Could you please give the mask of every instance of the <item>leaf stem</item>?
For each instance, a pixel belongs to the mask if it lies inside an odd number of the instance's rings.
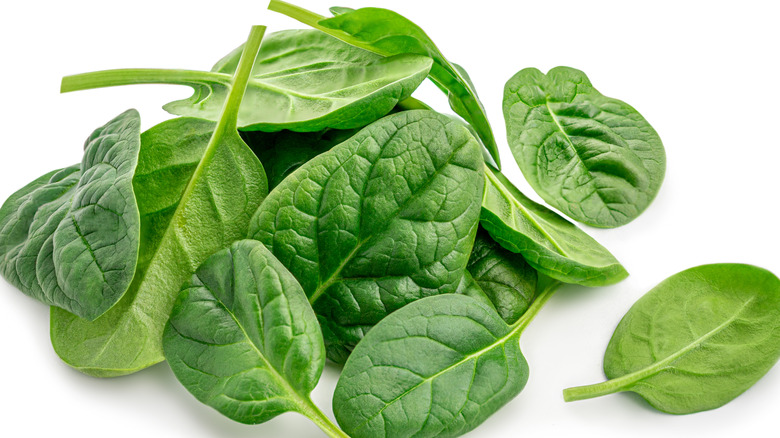
[[[562,282],[540,274],[540,283],[542,286],[541,292],[537,296],[528,309],[511,327],[511,331],[513,334],[518,333],[522,333],[555,292],[563,284]]]
[[[631,384],[635,382],[635,376],[631,375],[621,377],[596,384],[569,388],[563,390],[564,401],[569,402],[594,398],[623,391]]]
[[[327,435],[332,438],[348,438],[350,437],[346,434],[335,424],[307,397],[301,397],[304,403],[300,405],[301,410],[300,412],[314,423]]]
[[[251,28],[250,34],[243,50],[238,66],[234,75],[230,92],[225,102],[218,126],[217,131],[222,127],[225,129],[236,130],[237,128],[239,108],[247,87],[247,86],[266,28],[265,26],[256,25]]]
[[[201,86],[207,86],[211,83],[218,82],[228,86],[233,76],[224,73],[208,72],[189,70],[165,69],[114,69],[71,75],[62,78],[60,93],[64,93],[99,88],[139,84],[173,84],[190,86],[194,88]]]

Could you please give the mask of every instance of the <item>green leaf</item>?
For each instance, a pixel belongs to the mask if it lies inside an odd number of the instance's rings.
[[[617,283],[626,277],[628,273],[609,251],[580,229],[549,209],[530,200],[516,188],[511,183],[503,174],[485,166],[486,185],[482,205],[481,225],[487,230],[492,238],[510,251],[522,254],[526,261],[541,273],[565,283],[573,283],[588,286],[602,286]]]
[[[94,320],[113,306],[128,290],[135,270],[140,238],[139,214],[132,185],[132,180],[140,149],[140,117],[136,110],[128,110],[94,131],[86,141],[81,164],[44,175],[11,196],[0,209],[0,271],[9,282],[25,293],[47,304],[61,307],[83,318]]]
[[[398,102],[408,97],[426,77],[433,62],[425,56],[406,54],[386,58],[348,45],[316,30],[289,30],[271,34],[264,42],[249,78],[246,95],[238,115],[238,126],[243,130],[278,131],[282,129],[311,132],[327,128],[346,129],[360,128],[389,113]],[[189,98],[164,105],[165,110],[177,115],[198,117],[216,121],[220,115],[242,48],[239,47],[217,63],[211,72],[141,69],[111,70],[63,77],[62,92],[111,86],[148,83],[180,84],[192,87],[195,93]]]
[[[217,125],[197,119],[177,119],[160,124],[143,134],[141,152],[134,182],[141,214],[142,241],[138,267],[131,289],[115,307],[93,322],[85,321],[69,313],[53,307],[51,317],[51,338],[56,352],[66,363],[88,374],[107,377],[132,373],[163,360],[161,341],[162,331],[180,287],[207,257],[245,235],[250,218],[267,193],[266,177],[258,160],[237,134],[235,120],[251,64],[263,34],[253,29],[251,42],[236,78],[222,117]]]
[[[198,269],[190,281],[183,286],[164,331],[163,344],[166,358],[178,380],[200,401],[214,408],[226,416],[241,423],[256,424],[267,421],[282,413],[293,411],[329,424],[330,429],[336,429],[311,401],[310,394],[319,381],[325,362],[325,350],[321,332],[315,315],[301,287],[290,272],[259,242],[242,239],[208,258]]]
[[[268,9],[281,13],[354,46],[386,56],[405,54],[423,55],[432,59],[433,63],[429,76],[436,85],[447,94],[452,109],[473,127],[498,168],[500,169],[500,159],[497,146],[483,106],[477,95],[473,85],[462,67],[448,61],[426,33],[418,26],[404,17],[390,10],[378,8],[364,8],[353,10],[342,8],[336,8],[337,14],[331,18],[324,17],[307,10],[280,0],[271,0]]]
[[[527,181],[545,201],[577,221],[596,227],[612,228],[626,224],[640,215],[649,205],[659,191],[665,172],[665,152],[659,136],[646,120],[631,106],[619,100],[604,96],[595,89],[582,71],[566,67],[556,67],[545,75],[533,68],[521,70],[507,82],[504,91],[503,111],[506,121],[508,143]]]
[[[669,277],[646,294],[631,307],[616,329],[605,353],[604,369],[609,381],[595,385],[566,389],[563,395],[568,402],[624,391],[632,391],[639,394],[658,410],[675,414],[686,414],[717,408],[729,402],[756,383],[780,358],[780,279],[768,271],[754,266],[738,264],[712,264],[689,269]]]
[[[241,132],[242,138],[258,157],[263,165],[268,177],[269,191],[281,183],[283,179],[299,167],[318,155],[345,141],[359,130],[328,130],[310,133],[302,133],[284,130],[279,132],[270,133],[258,131]]]
[[[467,268],[476,283],[484,293],[502,318],[508,323],[514,323],[529,307],[535,296],[537,284],[537,273],[525,260],[520,254],[510,252],[494,241],[484,229],[480,228],[477,234],[474,246],[468,263]]]
[[[550,288],[542,292],[527,313],[510,327],[493,309],[471,298],[453,294],[430,297],[415,302],[393,313],[376,325],[357,346],[345,365],[334,393],[333,404],[334,413],[343,430],[353,438],[370,437],[455,437],[470,431],[512,399],[523,389],[528,378],[528,365],[519,348],[520,335],[557,287],[558,283],[551,283]]]
[[[329,358],[341,363],[368,329],[391,312],[422,297],[455,291],[460,282],[476,232],[483,186],[480,146],[462,123],[431,111],[415,110],[391,115],[371,124],[347,141],[309,161],[279,184],[260,207],[251,223],[249,237],[262,241],[301,283],[322,323]]]

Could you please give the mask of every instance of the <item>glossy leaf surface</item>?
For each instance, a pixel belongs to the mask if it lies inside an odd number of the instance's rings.
[[[423,55],[433,60],[433,65],[430,71],[430,78],[441,90],[447,93],[452,109],[473,127],[496,165],[500,168],[500,160],[496,143],[483,106],[477,95],[473,85],[462,67],[448,61],[427,34],[418,26],[401,15],[387,9],[367,7],[354,10],[343,8],[336,8],[334,17],[327,18],[280,0],[270,0],[269,9],[289,16],[301,22],[357,47],[377,53],[383,56],[393,56],[401,54],[412,54]]]
[[[607,348],[603,367],[610,381],[590,386],[567,389],[564,394],[568,401],[594,397],[622,391],[633,391],[642,396],[655,408],[668,413],[684,414],[717,408],[732,400],[757,382],[780,358],[780,280],[770,272],[754,266],[735,264],[716,264],[695,267],[669,277],[638,300],[621,320]]]
[[[177,378],[197,399],[232,419],[247,424],[262,423],[282,413],[290,411],[306,412],[311,404],[309,395],[319,380],[325,361],[325,350],[319,325],[305,294],[296,279],[260,242],[248,240],[239,241],[209,257],[198,269],[190,281],[184,285],[165,328],[163,343],[166,358]]]
[[[431,111],[415,110],[388,116],[370,125],[345,142],[309,161],[277,186],[261,206],[252,221],[249,237],[264,242],[301,283],[322,323],[329,358],[341,363],[368,329],[391,312],[422,297],[455,291],[461,279],[476,233],[483,182],[480,146],[463,124]]]
[[[207,257],[245,235],[250,218],[267,193],[267,183],[261,164],[239,136],[235,128],[235,117],[251,62],[237,78],[230,101],[225,107],[225,113],[218,124],[196,119],[177,119],[162,123],[143,134],[141,153],[134,183],[141,214],[142,239],[138,270],[130,290],[114,308],[93,322],[88,322],[53,307],[51,317],[51,337],[56,353],[67,363],[83,372],[98,376],[113,376],[131,373],[162,361],[162,332],[180,287]],[[252,60],[256,52],[246,55]]]
[[[510,251],[522,254],[526,261],[541,273],[560,281],[590,286],[601,286],[615,283],[623,279],[628,275],[626,271],[610,252],[583,231],[554,212],[543,206],[534,202],[521,193],[503,174],[485,166],[485,175],[486,183],[482,206],[481,224],[494,240]]]
[[[284,129],[308,132],[319,131],[327,128],[346,129],[359,128],[389,113],[398,102],[408,97],[427,76],[432,64],[428,57],[406,54],[386,58],[349,45],[316,30],[288,30],[271,34],[264,42],[249,79],[246,94],[238,116],[238,126],[243,130],[277,131]],[[72,91],[111,86],[146,83],[161,83],[187,85],[196,90],[190,98],[165,104],[164,109],[174,114],[217,120],[230,89],[230,84],[243,47],[239,47],[217,63],[211,72],[139,69],[102,71],[72,76],[63,78],[62,91]]]
[[[507,323],[513,323],[527,310],[534,298],[537,286],[537,273],[525,260],[521,255],[504,249],[501,245],[494,241],[484,229],[479,229],[467,268],[476,283],[488,298],[492,305]]]
[[[11,196],[0,209],[0,271],[6,279],[23,292],[45,303],[66,309],[83,318],[93,320],[111,308],[128,290],[135,271],[140,237],[139,215],[132,184],[140,147],[140,117],[136,110],[129,110],[94,131],[85,143],[83,160],[81,164],[44,175]]]
[[[646,120],[631,106],[619,100],[604,96],[595,89],[582,71],[566,67],[556,67],[545,75],[533,68],[521,70],[507,82],[504,92],[503,110],[506,121],[508,143],[527,181],[545,201],[577,221],[593,226],[610,228],[623,225],[633,220],[646,209],[659,191],[665,172],[665,151],[659,136]]]

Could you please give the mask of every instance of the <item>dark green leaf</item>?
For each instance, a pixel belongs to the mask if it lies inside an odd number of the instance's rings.
[[[348,140],[308,162],[279,184],[260,207],[252,221],[249,237],[264,242],[301,283],[322,323],[329,357],[341,363],[367,330],[389,313],[421,297],[455,291],[461,279],[476,231],[483,185],[482,164],[479,145],[463,124],[431,111],[415,110],[388,116],[370,125]]]
[[[140,147],[140,117],[136,110],[129,110],[94,131],[85,144],[82,164],[46,174],[12,195],[0,209],[0,270],[5,278],[23,292],[47,304],[60,307],[92,321],[107,311],[124,295],[131,283],[136,266],[140,236],[139,214],[132,185]]]
[[[629,274],[610,252],[588,235],[577,227],[549,209],[530,200],[516,188],[511,183],[503,174],[485,166],[486,183],[482,206],[481,224],[489,233],[493,239],[510,251],[522,254],[526,261],[541,273],[563,282],[592,286],[601,286],[615,283],[623,279]]]
[[[534,298],[537,285],[537,273],[525,260],[520,254],[510,252],[494,241],[484,229],[479,229],[467,268],[476,283],[488,298],[501,317],[508,323],[514,323],[527,310]]]
[[[770,272],[754,266],[735,264],[714,264],[692,268],[669,277],[646,294],[631,307],[616,329],[605,353],[604,369],[609,381],[595,385],[566,389],[563,394],[568,402],[623,391],[633,391],[642,396],[655,408],[668,413],[685,414],[717,408],[729,402],[756,383],[780,358],[780,280]]]
[[[595,89],[582,71],[566,67],[556,67],[545,75],[533,68],[521,70],[507,82],[504,92],[503,110],[506,121],[508,142],[520,168],[531,186],[547,202],[575,220],[593,226],[610,228],[623,225],[633,220],[645,210],[659,191],[665,172],[665,152],[661,141],[654,129],[635,109],[622,101],[604,96]]]

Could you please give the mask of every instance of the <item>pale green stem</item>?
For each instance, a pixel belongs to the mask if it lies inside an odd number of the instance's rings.
[[[325,415],[309,398],[302,398],[304,399],[305,405],[300,405],[301,413],[311,420],[314,423],[327,435],[332,438],[348,438],[350,437],[346,434]]]
[[[631,374],[596,384],[569,388],[563,390],[564,401],[569,402],[594,398],[623,391],[636,382],[637,378],[634,374]]]
[[[514,336],[515,333],[521,333],[530,323],[544,306],[554,293],[563,283],[557,280],[550,279],[549,277],[544,277],[539,280],[543,282],[543,289],[534,300],[528,309],[511,327],[511,332]]]
[[[216,131],[220,131],[220,128],[236,130],[240,105],[246,90],[247,86],[266,28],[265,26],[254,25],[252,28],[248,39],[244,47],[238,66],[234,75],[231,90],[226,100]]]
[[[202,85],[207,86],[215,82],[222,83],[227,86],[232,82],[232,76],[224,73],[169,69],[117,69],[85,73],[63,77],[61,84],[61,93],[117,86],[141,84],[173,84],[190,86],[194,88]]]

